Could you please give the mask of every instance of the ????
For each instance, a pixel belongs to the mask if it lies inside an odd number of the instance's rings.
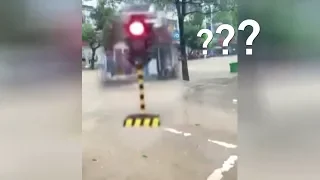
[[[238,30],[244,31],[247,26],[252,26],[253,30],[250,36],[247,38],[246,43],[247,46],[252,46],[253,44],[254,39],[259,35],[260,31],[260,26],[258,22],[254,20],[250,19],[248,19],[241,22],[238,28]],[[226,24],[222,24],[216,29],[215,33],[221,34],[223,30],[227,30],[228,31],[228,35],[224,40],[222,44],[223,45],[223,49],[222,54],[224,55],[228,55],[229,53],[228,49],[227,48],[230,42],[234,36],[235,32],[234,28],[230,25]],[[212,41],[213,37],[213,32],[208,29],[202,29],[197,33],[197,37],[202,37],[203,34],[207,34],[207,37],[203,44],[203,54],[205,55],[207,54],[207,50],[208,44]],[[254,53],[253,52],[252,48],[246,48],[246,55],[251,55]]]

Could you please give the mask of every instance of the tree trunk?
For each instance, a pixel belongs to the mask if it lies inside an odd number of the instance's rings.
[[[95,67],[95,60],[96,48],[92,48],[92,56],[90,62],[90,68],[93,70]]]
[[[186,53],[186,46],[184,36],[184,19],[186,12],[186,0],[182,0],[182,3],[178,2],[179,6],[179,9],[177,5],[178,13],[178,19],[180,34],[180,47],[182,59],[181,61],[182,69],[182,79],[186,81],[190,81],[188,69],[188,65]],[[181,10],[180,8],[181,6]]]

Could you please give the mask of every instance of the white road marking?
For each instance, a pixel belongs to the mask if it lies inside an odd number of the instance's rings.
[[[187,133],[173,129],[174,128],[164,128],[164,131],[170,132],[176,134],[181,134],[186,137],[189,136],[191,136],[191,133]]]
[[[238,100],[237,99],[233,99],[233,104],[237,104]]]
[[[229,148],[233,148],[231,149],[237,148],[237,145],[231,144],[224,142],[214,140],[208,139],[208,142],[211,142],[224,147]]]
[[[237,161],[238,157],[235,155],[230,156],[223,164],[222,167],[214,170],[212,174],[211,173],[207,179],[208,180],[221,180],[223,177],[223,173],[229,171],[234,166],[236,161]]]
[[[220,146],[222,146],[226,148],[229,148],[233,149],[237,148],[237,145],[232,144],[220,141],[219,141],[208,139],[208,143],[209,142],[216,144]],[[193,135],[191,133],[187,133],[182,131],[178,131],[178,130],[171,128],[164,128],[164,132],[165,131],[172,133],[182,135],[186,137],[189,136]]]

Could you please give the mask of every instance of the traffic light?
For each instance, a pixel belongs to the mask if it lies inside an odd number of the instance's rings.
[[[140,107],[140,113],[128,115],[125,119],[123,125],[125,127],[160,127],[160,117],[158,114],[154,114],[146,113],[145,97],[144,92],[144,71],[143,67],[149,62],[150,48],[152,47],[154,38],[153,25],[152,23],[148,23],[149,17],[145,14],[138,14],[140,15],[134,14],[136,15],[131,15],[128,21],[124,23],[125,35],[125,40],[129,48],[128,59],[130,63],[136,67],[137,79],[138,80]]]
[[[153,26],[151,23],[147,23],[148,17],[147,15],[141,14],[135,14],[130,16],[129,20],[124,24],[124,27],[126,35],[126,42],[129,48],[129,55],[128,59],[129,61],[132,65],[136,65],[137,63],[143,65],[147,64],[149,60],[148,55],[149,57],[149,51],[152,46],[153,36]]]

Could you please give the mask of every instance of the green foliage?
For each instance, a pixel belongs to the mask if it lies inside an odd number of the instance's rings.
[[[216,22],[220,22],[224,24],[229,24],[236,28],[238,27],[238,17],[237,8],[234,9],[229,11],[225,11],[217,12],[214,17],[214,19]]]
[[[222,12],[217,12],[214,17],[214,19],[216,22],[220,22],[224,24],[228,24],[232,25],[232,16],[231,12],[227,11],[220,11]]]
[[[197,34],[200,29],[202,29],[202,24],[205,17],[203,14],[196,13],[191,16],[189,21],[186,21],[184,24],[184,38],[187,46],[192,49],[201,49],[204,40],[201,38],[197,37]]]
[[[199,13],[195,13],[197,14],[193,14],[190,18],[190,22],[189,20],[188,22],[194,25],[202,26],[203,22],[205,18],[205,15]]]
[[[238,27],[239,23],[238,22],[238,9],[236,8],[229,13],[231,13],[232,21],[232,26],[234,27]]]
[[[91,14],[90,16],[95,20],[96,24],[96,30],[102,30],[105,25],[111,23],[111,18],[114,16],[115,12],[113,8],[112,7],[108,7],[107,1],[103,0],[99,0],[99,1],[97,6]]]
[[[90,25],[92,24],[83,24],[82,27],[82,40],[86,42],[90,42],[95,40],[96,32],[95,34],[94,28]]]
[[[219,22],[224,24],[228,24],[234,27],[235,31],[235,36],[237,36],[238,22],[237,12],[237,8],[234,9],[229,11],[223,11],[216,13],[215,17],[214,15],[214,20],[215,22]],[[224,37],[228,35],[228,31],[224,30],[221,35],[222,36]]]
[[[209,10],[211,5],[214,5],[214,10],[215,12],[220,11],[227,11],[235,4],[235,0],[186,0],[186,6],[191,7],[190,9],[202,11],[204,12],[201,12],[208,15]],[[103,0],[110,6],[116,4],[124,3],[127,4],[152,4],[150,3],[156,4],[159,9],[163,8],[167,5],[173,5],[179,2],[179,0]],[[202,10],[206,9],[205,10],[205,11]]]
[[[189,23],[185,23],[184,27],[185,29],[184,36],[186,44],[189,48],[194,49],[200,49],[201,47],[201,39],[198,37],[197,36],[198,31],[202,28],[201,27],[197,25],[194,25],[188,22]]]
[[[89,43],[90,48],[93,49],[98,49],[96,48],[100,47],[101,41],[101,37],[100,39],[99,35],[94,29],[91,24],[83,24],[82,27],[82,40],[88,43]]]
[[[162,8],[166,6],[164,5],[173,4],[174,4],[175,0],[105,0],[108,5],[121,4],[119,3],[130,4],[151,4],[151,3],[155,4],[160,8]]]

